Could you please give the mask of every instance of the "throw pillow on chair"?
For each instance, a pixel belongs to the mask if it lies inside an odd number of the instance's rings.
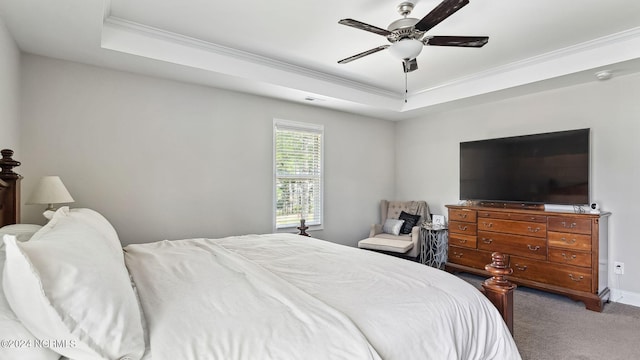
[[[400,234],[402,227],[405,222],[404,220],[394,219],[386,219],[382,229],[384,233],[392,234],[396,236]]]
[[[418,225],[418,223],[420,219],[420,215],[415,215],[407,213],[403,210],[399,216],[399,220],[404,220],[404,222],[400,231],[401,234],[409,234],[411,233],[414,226]]]

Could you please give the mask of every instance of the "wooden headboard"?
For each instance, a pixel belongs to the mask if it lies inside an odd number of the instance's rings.
[[[15,224],[20,222],[20,183],[22,176],[12,171],[14,167],[20,166],[20,162],[13,159],[12,158],[14,151],[7,149],[2,149],[0,153],[2,157],[0,161],[0,227],[10,224]]]

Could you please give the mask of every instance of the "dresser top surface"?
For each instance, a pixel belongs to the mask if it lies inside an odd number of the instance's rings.
[[[595,214],[589,212],[581,213],[571,212],[549,211],[533,209],[509,208],[489,206],[477,206],[455,205],[445,205],[448,209],[457,210],[480,211],[502,212],[530,214],[550,216],[562,216],[579,217],[602,218],[611,215],[611,212],[601,211]]]

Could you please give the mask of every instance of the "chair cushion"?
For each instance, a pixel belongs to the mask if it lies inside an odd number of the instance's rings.
[[[373,238],[369,238],[361,240],[357,243],[359,248],[394,252],[401,253],[405,253],[412,249],[414,245],[411,241],[411,237],[403,237],[407,239],[396,239],[400,236],[395,236],[386,234],[382,234]],[[394,239],[388,238],[393,237]]]
[[[404,241],[413,242],[412,236],[411,234],[403,235],[405,234],[395,235],[383,233],[382,233],[374,236],[376,238],[382,238],[397,241]]]
[[[400,231],[401,234],[410,234],[413,228],[413,227],[417,225],[419,220],[420,220],[420,215],[416,215],[410,214],[404,211],[402,211],[399,216],[399,220],[404,220],[404,222]]]

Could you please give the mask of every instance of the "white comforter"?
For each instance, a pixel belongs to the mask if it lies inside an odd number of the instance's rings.
[[[496,309],[480,292],[465,282],[445,272],[405,260],[290,234],[274,234],[231,237],[220,239],[193,239],[130,245],[126,247],[126,262],[137,288],[148,328],[150,351],[153,360],[170,359],[420,359],[520,359],[513,339]]]

